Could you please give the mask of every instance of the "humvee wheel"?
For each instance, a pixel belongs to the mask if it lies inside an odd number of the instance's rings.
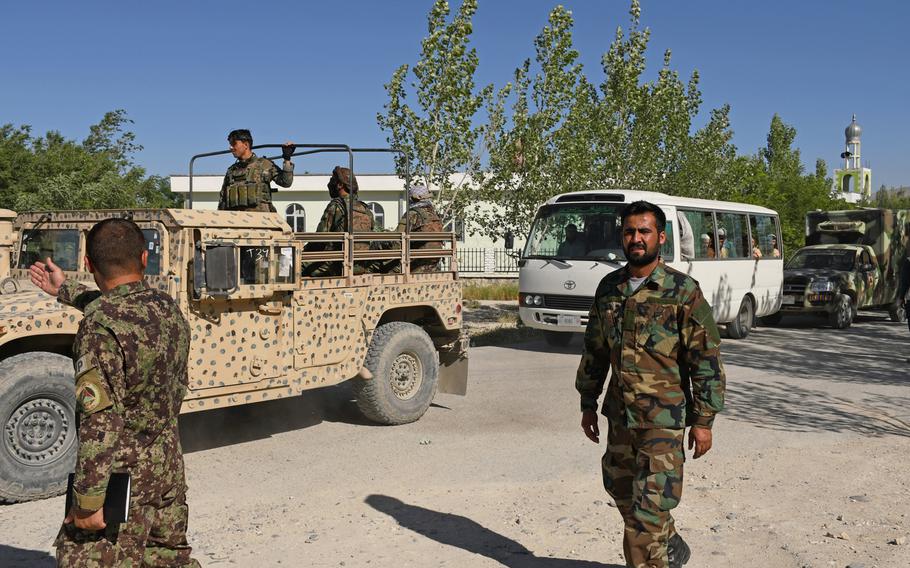
[[[13,356],[0,363],[0,478],[0,501],[13,502],[27,501],[61,494],[66,488],[67,474],[74,469],[77,447],[73,367],[70,359],[62,355],[45,352],[35,352]]]
[[[907,318],[906,310],[904,305],[899,302],[895,302],[890,305],[888,309],[890,320],[893,322],[900,323],[904,322]]]
[[[354,391],[359,409],[368,419],[383,424],[394,425],[417,421],[426,411],[437,393],[438,361],[434,345],[428,334],[418,326],[407,322],[391,322],[380,326],[375,330],[366,358],[365,365],[374,376],[370,379],[357,379],[354,384]]]
[[[837,329],[847,329],[852,323],[855,313],[852,300],[847,294],[838,294],[835,300],[835,308],[829,315],[829,322],[831,326]]]
[[[733,339],[743,339],[748,336],[754,324],[754,319],[755,310],[751,298],[746,295],[743,299],[740,307],[734,320],[727,324],[726,328],[728,336]]]

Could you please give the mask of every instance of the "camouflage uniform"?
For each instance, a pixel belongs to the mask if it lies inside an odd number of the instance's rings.
[[[271,202],[272,189],[269,182],[274,181],[280,186],[287,188],[291,186],[294,178],[294,166],[292,162],[286,160],[281,170],[270,160],[259,157],[254,153],[248,160],[238,160],[228,168],[221,190],[218,209],[223,210],[269,212],[277,212]]]
[[[349,197],[338,196],[331,199],[322,216],[315,232],[348,232],[347,210]],[[353,232],[370,232],[374,230],[375,221],[372,213],[365,203],[355,198],[353,225]],[[339,275],[338,263],[325,263],[316,263],[307,268],[306,273],[311,276],[328,276]],[[336,243],[328,243],[322,248],[311,246],[322,243],[308,243],[306,250],[340,250],[340,246]],[[363,263],[357,262],[355,266],[355,273],[367,272],[369,263]],[[354,243],[354,250],[369,250],[369,243],[363,242]]]
[[[406,229],[406,224],[410,222],[410,229],[411,233],[420,232],[443,232],[442,223],[431,202],[425,199],[412,204],[397,226],[396,231],[402,234]],[[419,259],[411,262],[411,272],[432,272],[438,270],[439,259]],[[411,250],[428,249],[442,249],[442,241],[413,241],[410,246]]]
[[[609,369],[612,373],[602,411],[609,421],[607,448],[602,460],[604,487],[614,500],[625,522],[624,551],[628,566],[639,568],[667,568],[667,541],[676,533],[670,512],[679,502],[682,489],[684,454],[683,438],[685,426],[712,427],[714,415],[723,408],[725,380],[719,352],[720,339],[711,309],[694,280],[660,263],[635,292],[631,289],[627,267],[607,275],[598,286],[585,334],[585,347],[576,378],[582,410],[595,411]]]
[[[78,529],[73,525],[63,525],[55,542],[59,566],[198,566],[185,539],[188,515],[183,457],[179,439],[177,418],[187,387],[187,361],[190,337],[189,327],[174,300],[141,281],[118,286],[104,295],[68,280],[59,290],[59,301],[85,311],[74,344],[79,443],[74,485],[74,505],[91,512],[101,507],[111,471],[128,471],[131,476],[131,503],[128,522],[96,532]]]

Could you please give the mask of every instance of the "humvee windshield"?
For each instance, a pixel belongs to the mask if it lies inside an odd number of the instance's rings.
[[[855,252],[851,250],[803,250],[797,252],[787,265],[787,269],[800,269],[804,268],[815,269],[829,269],[845,271],[850,271],[854,269],[855,257]]]
[[[42,229],[24,232],[17,268],[26,269],[38,260],[42,261],[48,257],[64,271],[78,271],[79,257],[79,232],[75,229]]]

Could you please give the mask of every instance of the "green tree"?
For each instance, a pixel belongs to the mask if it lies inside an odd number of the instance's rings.
[[[60,133],[52,131],[41,137],[34,137],[29,126],[16,127],[10,124],[0,127],[0,206],[20,210],[51,210],[85,208],[122,208],[179,206],[180,198],[170,192],[168,180],[155,176],[147,176],[144,169],[134,164],[133,155],[143,148],[135,142],[135,135],[127,128],[132,122],[122,109],[106,113],[99,123],[91,126],[89,136],[81,143],[65,139]]]
[[[480,157],[477,147],[483,128],[475,124],[475,118],[492,92],[492,86],[477,89],[474,78],[478,62],[476,50],[469,45],[472,31],[472,19],[477,9],[477,0],[464,0],[455,16],[449,22],[450,8],[446,0],[435,0],[428,16],[428,35],[422,40],[420,60],[412,67],[404,64],[396,70],[385,88],[389,98],[384,106],[385,112],[377,115],[378,124],[384,130],[391,145],[403,151],[405,158],[396,159],[396,170],[399,176],[405,176],[408,162],[413,183],[426,185],[437,190],[437,209],[444,222],[460,217],[468,198],[464,191],[479,174]]]

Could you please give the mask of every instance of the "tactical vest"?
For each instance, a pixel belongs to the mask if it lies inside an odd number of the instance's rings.
[[[371,212],[364,202],[356,200],[354,205],[353,228],[353,232],[369,232],[373,231],[374,218]],[[337,204],[329,231],[334,232],[347,232],[347,212],[348,198],[337,197],[332,200]],[[365,250],[369,249],[369,243],[359,242],[354,245],[354,250]]]
[[[444,229],[440,219],[432,206],[415,206],[410,209],[414,214],[412,218],[411,232],[442,232]],[[442,243],[439,241],[419,241],[412,243],[411,248],[442,248]]]
[[[226,190],[226,203],[227,209],[234,209],[255,207],[261,203],[271,203],[271,192],[270,183],[272,179],[272,164],[268,159],[254,157],[244,164],[240,162],[236,163],[230,167],[227,173],[228,183]]]

